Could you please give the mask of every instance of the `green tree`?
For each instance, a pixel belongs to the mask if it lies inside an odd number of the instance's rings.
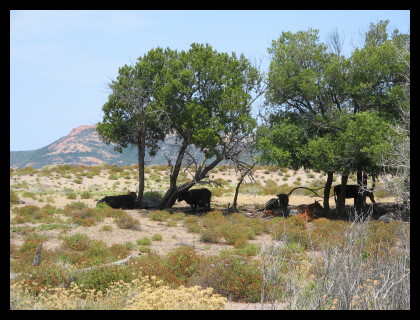
[[[227,160],[235,157],[242,140],[248,136],[257,125],[251,114],[251,104],[261,93],[261,75],[242,54],[239,58],[235,54],[219,53],[209,45],[197,44],[193,43],[189,50],[179,52],[176,59],[171,60],[165,74],[164,80],[165,84],[159,91],[158,103],[171,115],[170,127],[172,132],[176,134],[181,143],[177,158],[171,171],[170,182],[170,187],[161,201],[160,208],[170,207],[174,204],[178,192],[187,190],[207,176],[208,172],[223,160]],[[195,166],[192,181],[179,186],[175,183],[189,145],[194,145],[204,155],[200,161],[192,155],[188,161]]]
[[[177,192],[188,189],[207,176],[208,172],[223,160],[233,159],[239,152],[239,146],[257,125],[251,114],[251,104],[261,93],[261,77],[259,73],[242,54],[237,58],[236,54],[218,53],[210,45],[192,44],[188,51],[177,51],[159,48],[151,50],[137,61],[136,66],[125,66],[120,68],[117,80],[111,82],[110,87],[112,91],[108,101],[103,107],[104,119],[96,128],[106,143],[117,143],[117,151],[131,144],[137,146],[139,153],[139,194],[138,202],[140,206],[144,189],[144,157],[147,147],[152,155],[158,150],[158,140],[163,140],[168,133],[174,135],[180,143],[177,157],[174,164],[171,161],[170,187],[161,201],[159,208],[169,207],[174,204]],[[202,154],[202,162],[195,158],[190,159],[195,163],[195,171],[192,181],[177,187],[177,179],[189,146],[195,146]]]
[[[157,141],[163,140],[168,130],[164,120],[167,118],[165,111],[160,109],[156,101],[155,93],[161,84],[162,72],[168,58],[173,54],[171,50],[165,50],[158,48],[151,50],[142,57],[139,57],[136,64],[132,66],[125,65],[119,69],[119,74],[116,80],[111,81],[109,85],[111,92],[108,100],[104,105],[102,109],[104,113],[102,122],[97,124],[97,130],[100,136],[107,144],[112,143],[116,144],[115,150],[120,152],[129,145],[137,146],[138,152],[139,176],[139,185],[137,202],[137,206],[140,206],[142,202],[144,189],[144,172],[146,147],[148,148],[151,155],[157,154],[158,147]]]
[[[327,172],[341,172],[344,176],[357,171],[358,184],[362,183],[361,169],[374,175],[378,170],[378,150],[385,150],[371,139],[383,139],[382,130],[376,132],[366,132],[358,125],[372,125],[372,114],[367,112],[366,116],[355,117],[360,112],[376,111],[375,116],[380,117],[377,122],[388,121],[399,116],[398,105],[403,95],[404,79],[401,75],[406,66],[396,58],[397,48],[405,45],[409,40],[409,36],[400,34],[396,29],[390,37],[386,30],[389,21],[382,21],[377,24],[372,24],[365,36],[365,46],[361,49],[356,49],[349,58],[340,55],[339,45],[330,54],[325,44],[319,42],[318,30],[311,29],[295,33],[283,32],[279,39],[273,42],[268,50],[272,57],[270,65],[268,91],[266,96],[269,116],[263,128],[259,128],[259,139],[258,144],[263,160],[276,164],[315,167]],[[359,154],[344,153],[339,151],[347,148]],[[345,139],[355,139],[353,145]],[[291,144],[282,139],[290,139]],[[324,190],[329,193],[329,187]],[[324,193],[324,200],[328,198]],[[335,43],[340,44],[336,38]],[[366,137],[371,134],[371,138]]]

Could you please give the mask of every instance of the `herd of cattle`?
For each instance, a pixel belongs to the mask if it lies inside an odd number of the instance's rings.
[[[257,211],[264,211],[265,216],[270,215],[275,215],[274,210],[280,210],[281,214],[286,216],[296,214],[301,216],[307,221],[312,221],[314,216],[314,211],[324,209],[318,201],[307,205],[305,204],[299,205],[294,209],[288,211],[288,205],[289,199],[287,194],[278,194],[276,198],[270,199],[265,205],[263,209]],[[191,189],[193,190],[179,192],[176,199],[178,202],[183,201],[190,205],[193,213],[195,213],[198,207],[203,207],[207,211],[211,211],[211,191],[206,188],[199,189]],[[97,204],[104,203],[115,209],[133,209],[135,208],[137,196],[135,192],[130,192],[126,195],[107,196],[97,202]],[[358,185],[347,185],[345,191],[345,198],[353,198],[356,204],[358,192]],[[364,190],[362,195],[368,196],[373,203],[375,203],[374,196],[371,188],[370,190]],[[334,186],[334,194],[335,202],[337,202],[337,198],[341,191],[341,185]]]

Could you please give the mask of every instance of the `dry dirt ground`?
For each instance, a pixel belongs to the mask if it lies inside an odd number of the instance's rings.
[[[217,255],[221,250],[232,247],[224,244],[206,243],[200,241],[200,235],[187,232],[181,221],[175,226],[167,226],[166,222],[153,221],[149,219],[147,214],[151,210],[126,210],[130,215],[140,221],[140,226],[138,230],[121,229],[116,226],[113,218],[107,218],[102,222],[90,227],[78,226],[65,231],[67,236],[77,233],[87,234],[91,239],[104,241],[108,245],[117,244],[124,244],[128,242],[136,243],[138,239],[159,234],[163,237],[162,241],[152,241],[149,249],[160,254],[165,254],[182,245],[192,246],[199,253],[205,255]],[[67,204],[77,201],[84,202],[90,207],[95,207],[97,202],[102,196],[95,195],[88,199],[81,199],[80,195],[75,199],[68,199],[64,191],[72,189],[76,194],[85,191],[97,192],[104,190],[111,191],[115,194],[124,194],[129,190],[136,190],[137,186],[136,174],[134,170],[131,179],[109,180],[109,172],[103,171],[100,176],[89,178],[84,177],[82,183],[76,183],[74,177],[43,176],[39,174],[27,175],[20,175],[12,174],[10,180],[11,189],[17,192],[20,200],[26,202],[15,206],[35,205],[42,207],[48,203],[58,208],[62,208]],[[262,212],[256,213],[256,205],[262,205],[276,195],[239,194],[238,203],[243,213],[255,217],[262,216]],[[290,171],[290,176],[286,182],[282,180],[282,176],[275,173],[266,173],[262,170],[256,174],[263,185],[267,179],[277,180],[279,186],[284,183],[292,184],[300,176],[302,186],[308,185],[309,181],[306,173],[302,170],[294,173]],[[57,236],[64,231],[60,229],[38,231],[38,233],[49,236],[49,240],[43,243],[43,248],[53,250],[61,245],[62,241]],[[227,306],[228,309],[241,309],[245,310],[282,308],[278,306],[229,302]],[[233,195],[212,196],[212,209],[225,209],[233,200]],[[289,205],[308,204],[314,202],[315,198],[301,195],[291,195]],[[212,179],[221,178],[236,184],[237,176],[233,171],[210,174]],[[274,244],[271,235],[263,235],[249,241],[259,244],[263,248]],[[175,203],[173,210],[189,213],[190,207],[185,202]],[[19,247],[23,242],[24,235],[16,234],[11,239],[11,244]],[[106,225],[112,226],[112,231],[106,231],[102,229]],[[136,249],[132,251],[133,256],[143,254]],[[381,199],[381,202],[392,202],[394,198]],[[159,186],[155,183],[150,190],[159,190]],[[331,199],[330,206],[334,205],[335,200]],[[35,227],[40,224],[26,224]],[[348,199],[347,204],[351,204],[352,200]],[[163,186],[162,191],[166,190]]]

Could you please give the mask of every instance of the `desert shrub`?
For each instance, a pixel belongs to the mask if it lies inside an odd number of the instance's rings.
[[[37,206],[31,205],[26,205],[20,208],[16,207],[11,211],[16,214],[16,217],[11,220],[11,223],[20,223],[35,222],[50,223],[62,221],[60,219],[53,216],[56,211],[55,207],[51,206],[52,205],[47,205],[41,208]]]
[[[237,254],[244,256],[256,256],[260,253],[261,249],[259,245],[252,243],[247,243],[247,244],[243,246],[236,249],[235,252]]]
[[[198,285],[204,288],[210,287],[214,288],[214,292],[230,298],[235,301],[246,300],[244,301],[255,302],[260,301],[261,297],[262,281],[262,275],[258,261],[249,260],[229,254],[221,256],[213,256],[205,258],[198,267],[198,270],[190,280],[189,285]]]
[[[171,227],[176,227],[177,225],[177,221],[175,220],[169,220],[166,224],[166,226]]]
[[[226,223],[226,221],[221,211],[212,211],[207,213],[204,217],[202,217],[200,222],[203,227],[201,230],[201,240],[205,242],[216,243],[220,242],[222,240],[224,232],[222,230]]]
[[[77,198],[77,194],[73,192],[69,193],[68,193],[66,197],[67,197],[67,199],[73,200]]]
[[[296,302],[293,308],[298,309],[360,309],[364,310],[371,309],[410,309],[410,270],[409,263],[410,259],[408,234],[397,227],[375,222],[355,222],[348,223],[337,246],[331,245],[325,246],[320,249],[322,254],[316,257],[309,269],[307,278],[312,279],[303,290],[295,290],[293,295]],[[391,230],[394,228],[399,229],[399,245],[390,245],[394,234]],[[390,241],[384,240],[389,237]]]
[[[319,218],[312,221],[313,227],[310,233],[311,235],[312,244],[315,249],[325,249],[329,247],[339,247],[344,244],[345,236],[346,229],[350,226],[349,222],[342,221],[338,220],[331,220],[324,218]]]
[[[367,238],[365,244],[366,255],[367,254],[374,256],[380,255],[381,256],[385,256],[392,252],[397,240],[396,231],[399,226],[400,222],[396,222],[386,223],[381,221],[376,223],[376,221],[371,223],[367,227]]]
[[[35,253],[38,246],[42,243],[48,240],[48,237],[43,235],[35,234],[29,234],[24,238],[24,242],[19,249],[19,253],[26,253],[28,252],[33,254]]]
[[[112,226],[110,225],[104,225],[100,230],[100,231],[104,231],[109,232],[113,230]]]
[[[82,184],[83,182],[83,178],[76,178],[72,181],[77,184]]]
[[[150,247],[147,245],[139,245],[138,248],[139,251],[143,253],[150,253],[151,251]]]
[[[248,239],[252,239],[255,238],[255,234],[252,229],[244,224],[239,225],[235,224],[226,224],[222,226],[221,225],[220,230],[221,234],[225,240],[227,244],[232,244],[236,247],[243,247],[246,243]]]
[[[213,243],[218,243],[222,240],[223,236],[222,232],[220,227],[216,227],[202,228],[199,225],[197,229],[197,227],[193,226],[192,228],[190,227],[192,230],[197,230],[198,232],[196,233],[200,233],[200,240],[204,242]]]
[[[112,208],[105,203],[100,203],[93,209],[97,211],[98,215],[99,215],[102,217],[106,217],[117,218],[122,217],[127,215],[127,213],[122,209],[116,209]]]
[[[198,267],[200,263],[203,258],[196,253],[194,249],[188,246],[182,246],[168,253],[165,259],[165,263],[171,271],[182,283],[186,284],[189,278],[191,278],[194,274],[198,272]]]
[[[249,226],[253,231],[254,234],[258,236],[269,232],[268,225],[268,221],[261,219],[257,218],[253,218],[245,217],[244,221],[245,225]]]
[[[285,246],[273,245],[265,248],[258,254],[261,262],[261,271],[263,275],[263,288],[262,299],[267,302],[274,301],[293,301],[296,295],[309,280],[308,271],[310,265],[308,257],[303,247],[300,243],[290,242]]]
[[[227,191],[222,187],[217,187],[215,188],[211,188],[210,191],[212,192],[212,196],[214,197],[218,197],[223,196],[223,194]]]
[[[180,221],[184,219],[186,215],[184,214],[186,213],[180,212],[174,212],[176,213],[171,214],[169,218],[169,220],[178,221]]]
[[[308,232],[307,227],[305,220],[298,216],[294,215],[286,219],[277,219],[270,224],[270,231],[271,229],[273,239],[278,240],[283,240],[287,243],[294,242],[300,243],[306,248],[310,248],[311,242]]]
[[[182,281],[175,276],[175,275],[165,262],[165,258],[155,253],[149,253],[149,254],[141,256],[135,259],[131,259],[127,266],[131,271],[135,273],[139,273],[143,276],[154,276],[173,286],[177,286],[181,285]]]
[[[129,250],[135,250],[137,246],[133,243],[129,241],[128,240],[125,244],[125,247]]]
[[[82,191],[80,195],[81,199],[87,199],[91,198],[91,193],[88,191]]]
[[[10,191],[10,204],[15,204],[19,203],[19,200],[18,196],[15,191],[11,190]]]
[[[155,241],[161,241],[163,240],[163,236],[160,234],[153,234],[152,236],[152,240]]]
[[[83,252],[83,260],[86,260],[91,266],[99,265],[110,262],[117,259],[114,255],[103,241],[98,240],[94,240],[91,244],[88,249]],[[120,253],[117,254],[120,255]]]
[[[23,167],[25,168],[17,169],[16,172],[19,175],[29,175],[31,176],[39,172],[40,171],[32,167]]]
[[[166,221],[170,218],[171,214],[168,211],[164,210],[154,210],[156,211],[152,211],[148,216],[150,220],[155,221]]]
[[[26,225],[24,226],[10,226],[10,232],[12,233],[14,232],[22,234],[27,234],[35,231],[39,229],[32,227]],[[13,237],[13,235],[10,236]]]
[[[103,221],[103,217],[99,215],[98,215],[96,210],[91,208],[86,208],[84,209],[79,209],[73,210],[68,213],[71,217],[74,222],[75,223],[84,226],[92,226],[96,224],[98,222]]]
[[[169,166],[167,165],[160,165],[154,164],[156,165],[152,165],[151,168],[152,169],[156,171],[164,171],[169,170]]]
[[[77,274],[75,282],[80,287],[82,284],[84,289],[94,289],[100,291],[104,291],[111,286],[112,283],[119,281],[130,282],[133,278],[132,272],[125,265],[119,266],[112,265],[110,266],[106,266],[99,268],[94,268],[86,272],[81,273]]]
[[[163,197],[162,193],[158,191],[148,191],[144,193],[144,198],[149,198],[162,199]]]
[[[48,288],[53,287],[57,287],[65,285],[69,285],[69,271],[66,269],[61,267],[54,264],[41,264],[36,267],[32,267],[30,271],[30,277],[25,276],[21,281],[21,284],[24,286],[26,295],[32,295],[35,297]],[[16,282],[12,282],[12,285]]]
[[[187,230],[187,232],[192,233],[201,233],[203,229],[198,223],[192,222],[186,221],[188,222],[184,222],[184,226],[186,226]]]
[[[279,191],[281,187],[276,185],[269,185],[262,187],[262,194],[267,195],[274,195],[280,193],[280,191]]]
[[[14,208],[13,211],[17,216],[21,217],[21,219],[25,219],[28,223],[41,209],[37,206],[31,205],[25,205],[25,206],[18,208]]]
[[[65,205],[64,209],[83,209],[88,208],[88,205],[86,203],[78,201],[74,202],[73,202],[69,204]]]
[[[136,310],[223,310],[227,301],[227,299],[217,294],[213,294],[213,288],[202,289],[200,286],[188,287],[181,286],[175,289],[171,288],[168,286],[162,286],[151,292],[143,291],[131,299],[125,309]]]
[[[201,218],[201,223],[203,227],[215,227],[220,226],[225,223],[225,220],[221,211],[215,210],[217,211],[212,211],[207,213],[206,215]]]
[[[139,220],[132,217],[128,215],[126,215],[115,219],[116,221],[117,226],[122,229],[132,229],[136,230],[139,229],[140,225],[140,224]]]
[[[63,242],[61,247],[64,249],[68,249],[78,251],[82,251],[86,250],[91,246],[92,242],[92,241],[87,235],[79,233],[77,233],[71,236],[63,236],[60,238],[64,241]]]
[[[288,194],[294,187],[295,186],[290,186],[286,183],[285,183],[281,185],[280,185],[277,190],[277,193],[272,194],[274,195],[280,193]],[[295,190],[294,193],[295,194],[296,194]]]
[[[136,242],[138,245],[150,245],[152,243],[151,239],[147,237],[143,237],[144,238],[137,239]]]

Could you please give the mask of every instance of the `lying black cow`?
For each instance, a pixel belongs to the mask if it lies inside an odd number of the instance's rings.
[[[286,216],[288,211],[287,211],[289,200],[288,195],[286,194],[277,194],[277,198],[270,199],[265,205],[263,209],[256,210],[259,211],[276,210],[280,209],[280,213]]]
[[[345,189],[345,198],[352,198],[354,199],[354,203],[356,203],[357,196],[358,194],[358,186],[356,185],[347,185]],[[374,203],[375,203],[373,192],[373,188],[372,188],[368,190],[363,190],[363,196],[368,196],[373,204]],[[338,185],[334,187],[334,197],[336,204],[337,202],[337,198],[340,194],[341,190],[341,185]]]
[[[107,196],[97,202],[97,204],[105,202],[106,203],[111,207],[115,209],[134,209],[137,196],[135,192],[130,192],[126,195],[108,196]]]
[[[181,201],[186,201],[191,206],[192,212],[196,213],[196,210],[197,206],[204,207],[205,207],[207,211],[211,211],[210,203],[211,197],[211,191],[206,188],[201,188],[203,189],[194,189],[192,190],[179,192],[177,199],[179,203]]]

